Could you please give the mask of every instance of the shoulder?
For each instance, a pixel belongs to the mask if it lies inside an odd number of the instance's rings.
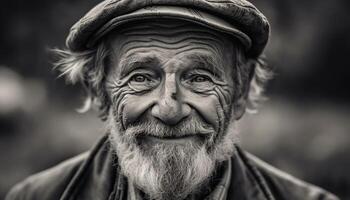
[[[292,200],[290,199],[297,200],[340,200],[336,196],[318,187],[311,184],[307,183],[288,174],[270,165],[256,157],[248,153],[246,153],[247,158],[251,165],[257,169],[261,174],[267,185],[276,199],[283,200]]]
[[[27,178],[23,181],[15,185],[6,196],[6,200],[33,200],[37,199],[48,200],[54,200],[60,196],[63,192],[83,162],[87,157],[89,153],[84,153],[63,162],[51,168],[37,174],[31,176]]]

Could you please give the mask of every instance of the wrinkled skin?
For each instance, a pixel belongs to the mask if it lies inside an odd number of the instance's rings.
[[[106,83],[106,87],[112,103],[109,117],[112,139],[116,149],[121,167],[128,178],[153,198],[168,199],[179,199],[184,198],[195,189],[199,188],[212,173],[218,161],[222,161],[232,154],[234,141],[232,135],[226,133],[229,123],[234,119],[238,119],[243,115],[244,106],[233,106],[233,82],[232,75],[235,62],[235,46],[227,36],[200,26],[178,21],[157,21],[145,24],[140,23],[111,34],[109,38],[112,51],[110,58],[110,67]],[[156,194],[156,186],[152,187],[142,183],[141,178],[133,176],[147,176],[144,171],[148,173],[153,170],[139,170],[142,158],[146,162],[150,162],[158,182],[158,187],[163,189]],[[126,164],[133,159],[137,164]],[[151,185],[152,180],[143,180]],[[187,176],[193,180],[185,180]],[[204,164],[207,168],[200,167]],[[184,194],[179,196],[175,193]]]

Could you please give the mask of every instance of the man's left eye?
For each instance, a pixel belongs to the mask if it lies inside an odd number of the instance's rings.
[[[147,81],[149,81],[149,78],[143,75],[136,75],[132,77],[131,80],[132,81],[140,83]]]
[[[199,83],[204,82],[211,81],[211,78],[207,76],[203,75],[198,75],[194,76],[191,80],[191,82],[195,82]]]

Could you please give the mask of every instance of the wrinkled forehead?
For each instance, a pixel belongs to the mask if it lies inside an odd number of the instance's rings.
[[[188,56],[188,54],[212,54],[222,58],[228,56],[232,59],[232,55],[235,50],[235,45],[231,37],[223,33],[221,33],[203,26],[180,20],[159,19],[152,21],[132,23],[118,30],[120,31],[111,32],[108,37],[109,44],[112,49],[112,53],[119,58],[136,55],[142,53],[157,52],[158,57],[159,56],[166,52],[168,56],[174,56],[179,54],[183,54],[183,56]]]

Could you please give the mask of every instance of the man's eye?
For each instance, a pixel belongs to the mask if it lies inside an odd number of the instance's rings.
[[[136,75],[132,77],[131,80],[132,81],[140,83],[147,81],[149,81],[149,78],[143,75]]]
[[[159,80],[155,76],[148,73],[137,73],[130,77],[128,81],[128,86],[132,89],[137,92],[146,91],[150,90],[157,86],[159,84]]]
[[[198,75],[194,76],[191,80],[191,82],[198,82],[198,83],[202,82],[211,81],[211,80],[208,76],[202,75]]]

